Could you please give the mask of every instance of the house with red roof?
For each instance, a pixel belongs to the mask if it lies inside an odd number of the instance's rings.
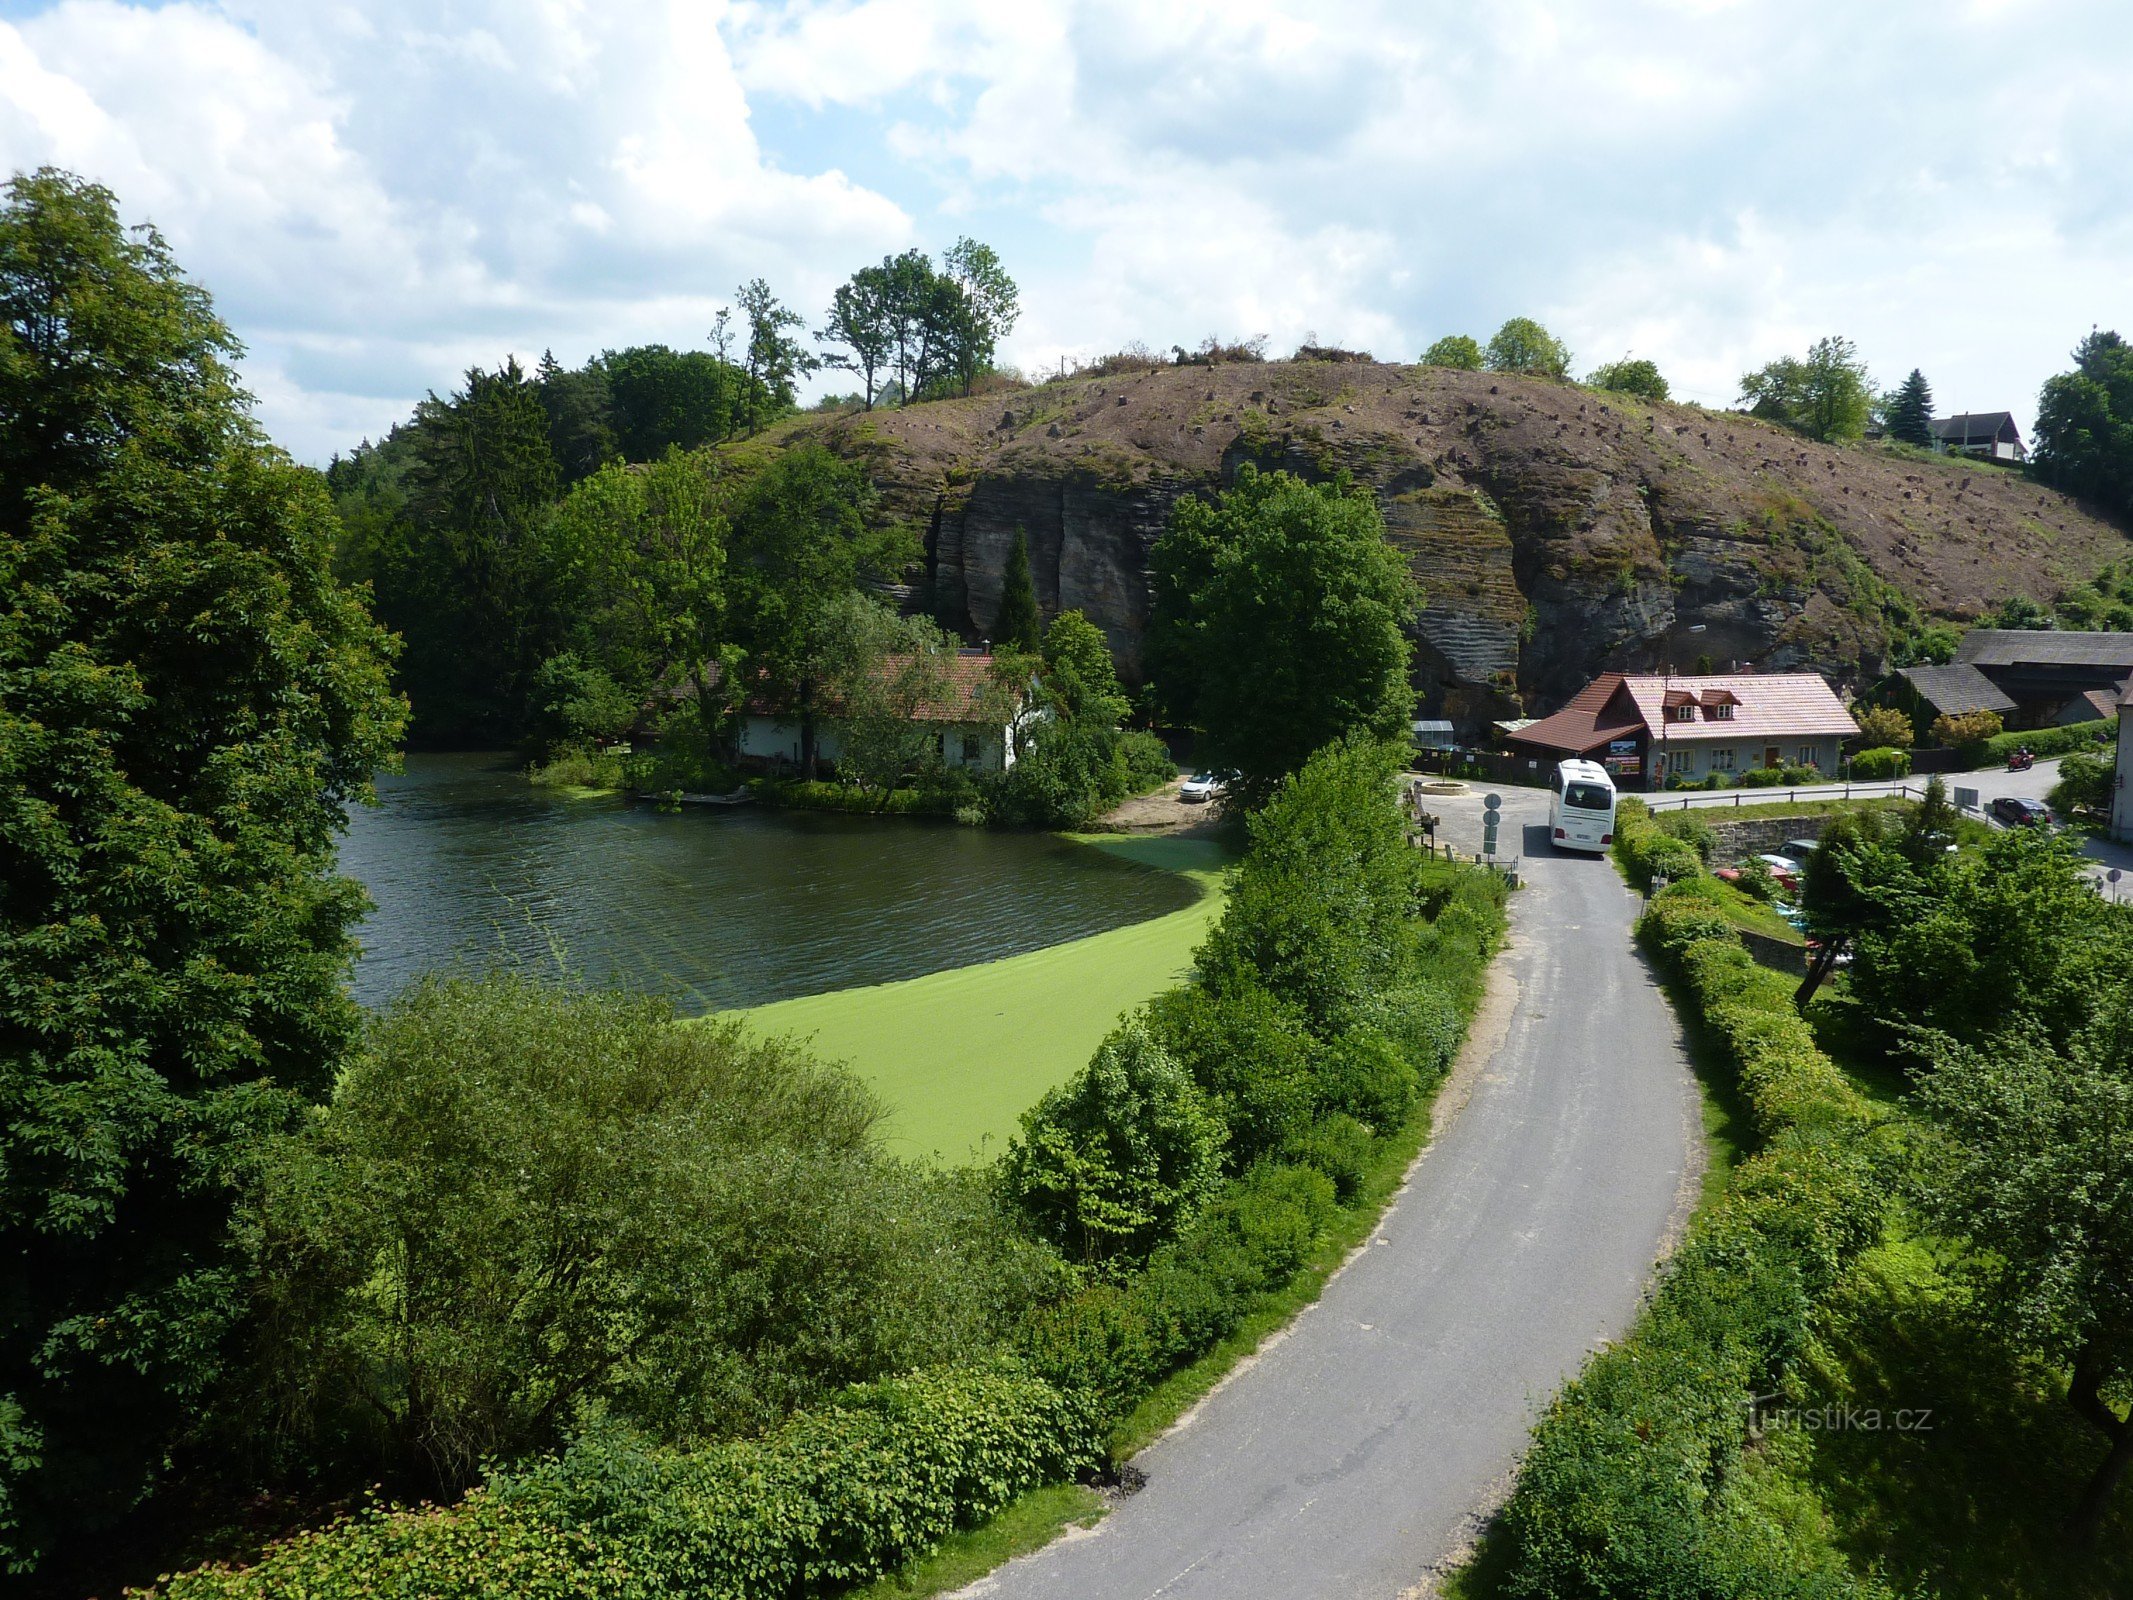
[[[1001,772],[1012,767],[1016,759],[1016,733],[1032,719],[1032,697],[1028,686],[1019,695],[1004,693],[991,652],[964,649],[943,662],[946,681],[942,694],[913,708],[913,720],[933,728],[937,752],[943,765],[976,773]],[[767,768],[797,767],[802,760],[802,717],[796,709],[762,696],[752,696],[742,709],[738,729],[738,753],[744,765]],[[815,711],[815,760],[833,769],[840,753],[839,704],[826,697]],[[888,657],[880,671],[892,675],[912,658]]]
[[[1813,765],[1826,774],[1838,771],[1842,742],[1858,733],[1856,723],[1824,679],[1813,673],[1694,676],[1611,673],[1601,675],[1556,712],[1508,733],[1505,741],[1515,751],[1552,762],[1580,757],[1602,763],[1622,789],[1662,789],[1670,775],[1691,781],[1766,767]]]

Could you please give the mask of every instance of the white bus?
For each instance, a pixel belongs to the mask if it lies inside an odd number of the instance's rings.
[[[1603,853],[1611,846],[1617,793],[1609,776],[1599,764],[1588,760],[1570,760],[1558,764],[1552,788],[1549,823],[1551,840],[1557,849]]]

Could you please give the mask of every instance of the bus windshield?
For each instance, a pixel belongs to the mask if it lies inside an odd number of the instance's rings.
[[[1587,782],[1572,782],[1566,785],[1563,795],[1563,805],[1569,808],[1604,812],[1613,809],[1613,793],[1605,787]]]

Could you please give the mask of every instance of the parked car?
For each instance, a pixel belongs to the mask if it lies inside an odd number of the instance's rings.
[[[1190,776],[1180,788],[1180,800],[1188,804],[1207,803],[1223,795],[1233,774],[1225,772],[1201,772]]]
[[[1784,840],[1782,847],[1782,854],[1802,864],[1819,848],[1818,840],[1806,838]]]
[[[2007,826],[2047,826],[2053,818],[2046,804],[2032,798],[2015,796],[2000,796],[1992,801],[1990,810],[1994,819]]]
[[[1773,853],[1764,853],[1758,857],[1782,890],[1796,893],[1802,876],[1802,869],[1798,861],[1790,856]]]

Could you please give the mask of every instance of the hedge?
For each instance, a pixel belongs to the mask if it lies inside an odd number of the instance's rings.
[[[2002,764],[2019,748],[2027,748],[2040,759],[2076,751],[2086,751],[2114,741],[2117,734],[2116,719],[2098,719],[2066,726],[2000,733],[1978,744],[1964,747],[1962,751],[1965,766],[1970,769]]]
[[[1759,1143],[1722,1201],[1698,1220],[1630,1336],[1596,1357],[1553,1403],[1539,1425],[1502,1523],[1509,1554],[1504,1592],[1521,1600],[1755,1594],[1880,1595],[1879,1586],[1856,1579],[1819,1531],[1761,1511],[1740,1470],[1754,1399],[1782,1386],[1807,1337],[1817,1304],[1849,1260],[1879,1237],[1888,1196],[1870,1108],[1821,1052],[1791,1004],[1791,981],[1755,965],[1700,879],[1655,896],[1638,930],[1699,1014],[1714,1054],[1736,1077]]]
[[[1674,881],[1695,876],[1703,871],[1703,858],[1694,844],[1663,829],[1643,802],[1632,797],[1622,797],[1617,804],[1613,847],[1616,857],[1638,887],[1648,889],[1659,875]]]
[[[1890,747],[1876,747],[1861,751],[1850,759],[1850,775],[1856,779],[1878,780],[1899,779],[1909,776],[1913,760],[1909,751]]]
[[[449,1508],[375,1509],[276,1546],[249,1568],[206,1567],[166,1579],[158,1592],[170,1600],[594,1600],[649,1600],[686,1594],[712,1600],[780,1600],[872,1580],[924,1552],[949,1533],[994,1513],[1019,1494],[1086,1469],[1099,1458],[1095,1418],[1086,1403],[1023,1371],[1003,1365],[992,1369],[948,1369],[859,1387],[761,1438],[690,1452],[658,1449],[624,1433],[595,1433],[556,1458],[500,1474]]]

